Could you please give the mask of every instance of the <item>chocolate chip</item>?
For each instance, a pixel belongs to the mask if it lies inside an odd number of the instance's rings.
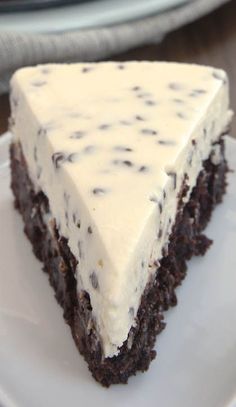
[[[132,152],[133,150],[132,148],[124,146],[115,146],[114,149],[115,151],[122,152]]]
[[[158,203],[158,200],[156,196],[155,195],[151,195],[153,196],[150,196],[149,200],[152,202],[157,203]]]
[[[67,228],[68,226],[69,219],[67,210],[65,210],[65,214],[66,224]]]
[[[193,89],[191,93],[188,95],[191,97],[196,97],[198,96],[206,93],[206,90],[204,89]]]
[[[100,131],[101,130],[106,130],[112,126],[109,124],[103,124],[98,127]]]
[[[132,162],[128,160],[124,160],[123,163],[125,165],[129,167],[133,166]]]
[[[46,136],[47,132],[46,128],[44,127],[40,127],[37,133],[38,136]]]
[[[96,290],[97,289],[99,289],[99,284],[97,275],[94,270],[90,275],[91,276],[89,276],[92,287]]]
[[[176,91],[178,91],[182,89],[183,89],[183,85],[179,83],[175,82],[170,82],[168,88],[169,86],[169,89]]]
[[[87,230],[88,233],[91,234],[93,233],[92,228],[90,225]]]
[[[159,140],[158,139],[157,144],[164,145],[173,146],[177,144],[172,140]]]
[[[89,154],[95,151],[96,149],[97,148],[93,145],[90,145],[86,146],[83,150],[83,151],[85,154]]]
[[[64,153],[60,152],[57,152],[52,155],[52,161],[56,169],[60,168],[61,165],[66,161],[66,157]]]
[[[187,117],[183,112],[177,112],[176,114],[179,118],[184,119],[188,118]]]
[[[193,140],[191,141],[193,146],[196,146],[197,144],[197,143],[195,139],[191,139]]]
[[[81,225],[81,221],[79,219],[76,226],[78,226],[76,227],[80,229]]]
[[[142,116],[138,115],[136,115],[135,118],[137,121],[145,121],[145,120]]]
[[[93,67],[83,67],[81,71],[83,73],[87,73],[93,70]]]
[[[65,204],[68,205],[70,196],[68,196],[70,195],[66,192],[65,191],[63,195]]]
[[[156,105],[156,102],[152,100],[147,100],[146,99],[145,104],[149,106],[153,106]]]
[[[74,131],[70,136],[71,139],[80,139],[84,137],[85,136],[85,132],[83,131],[77,130],[79,131]]]
[[[120,70],[124,70],[125,68],[126,67],[122,64],[118,64],[120,65],[117,65],[117,68]]]
[[[137,91],[141,90],[141,87],[139,86],[135,86],[131,89],[136,92]]]
[[[167,175],[173,178],[173,183],[174,189],[176,189],[177,183],[177,176],[175,172],[171,171],[166,173],[168,174]]]
[[[148,167],[143,165],[144,166],[140,166],[138,170],[140,172],[148,172]]]
[[[145,135],[156,135],[159,133],[155,130],[146,128],[145,129],[141,129],[141,133]]]
[[[127,160],[113,160],[113,164],[116,165],[123,165],[128,167],[132,167],[133,165],[133,163],[131,161]]]
[[[163,209],[161,202],[158,202],[158,208],[159,206],[160,215],[162,213]]]
[[[96,189],[95,187],[92,191],[93,194],[99,196],[100,196],[104,195],[107,191],[103,188],[97,187]]]
[[[80,158],[80,154],[78,153],[72,153],[67,156],[65,161],[69,161],[67,162],[73,163],[78,162]]]
[[[50,73],[50,69],[46,67],[45,67],[41,69],[41,73],[46,75]]]
[[[31,86],[37,87],[41,87],[47,84],[47,82],[43,80],[37,80],[39,81],[35,81],[31,83],[33,85]]]
[[[162,239],[161,238],[163,234],[163,230],[160,228],[158,232],[158,239]]]

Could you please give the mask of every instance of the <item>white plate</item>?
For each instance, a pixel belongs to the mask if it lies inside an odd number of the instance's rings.
[[[167,327],[158,338],[158,355],[147,373],[131,378],[127,386],[120,385],[104,389],[93,380],[82,357],[77,352],[68,327],[64,322],[61,309],[56,303],[46,275],[42,273],[41,266],[32,253],[30,244],[22,232],[23,225],[20,217],[13,208],[13,200],[9,185],[9,169],[5,166],[0,172],[0,256],[1,260],[0,279],[0,405],[6,407],[63,407],[67,406],[104,407],[157,407],[231,407],[236,405],[236,226],[236,191],[235,174],[230,173],[228,191],[223,204],[219,205],[207,230],[207,235],[214,239],[214,243],[204,258],[196,258],[190,262],[188,276],[178,291],[179,305],[166,314]],[[236,170],[236,142],[227,138],[227,153],[231,169]]]
[[[150,15],[154,13],[160,13],[172,7],[176,7],[182,4],[194,0],[117,0],[100,0],[86,3],[64,6],[43,10],[39,10],[20,12],[4,13],[0,14],[0,31],[12,31],[42,33],[49,32],[50,33],[76,29],[116,24]]]

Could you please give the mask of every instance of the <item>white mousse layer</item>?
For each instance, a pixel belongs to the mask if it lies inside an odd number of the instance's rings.
[[[135,325],[135,319],[143,291],[156,269],[157,261],[161,259],[163,250],[168,244],[169,237],[176,215],[178,196],[185,174],[188,174],[189,194],[194,186],[203,162],[209,156],[213,142],[217,140],[230,120],[227,77],[223,71],[201,66],[170,63],[144,62],[109,63],[50,65],[22,69],[13,76],[11,97],[13,132],[16,140],[20,140],[35,189],[44,191],[49,200],[52,216],[56,218],[60,234],[66,237],[71,251],[78,260],[77,275],[78,291],[85,290],[89,293],[94,317],[101,340],[105,357],[110,357],[119,353],[119,348],[127,338],[130,328]]]

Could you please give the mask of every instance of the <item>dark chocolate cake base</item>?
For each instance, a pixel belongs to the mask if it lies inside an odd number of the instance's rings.
[[[154,348],[156,337],[164,328],[163,314],[168,308],[177,304],[175,288],[181,283],[186,274],[186,261],[194,255],[203,255],[209,246],[211,242],[202,232],[210,218],[212,211],[216,204],[220,202],[225,191],[227,166],[224,157],[224,144],[221,138],[219,142],[221,149],[221,160],[218,165],[214,165],[210,158],[203,163],[203,169],[198,177],[196,186],[193,190],[187,204],[182,203],[188,189],[187,183],[184,182],[179,198],[177,217],[172,232],[168,249],[157,268],[155,279],[148,284],[142,297],[135,328],[131,328],[128,338],[121,348],[118,356],[104,359],[102,353],[101,343],[92,316],[92,310],[88,293],[84,292],[77,293],[75,274],[77,262],[69,248],[66,239],[58,234],[55,221],[51,220],[50,227],[44,222],[45,217],[50,211],[47,197],[41,192],[35,193],[33,185],[29,177],[26,164],[19,144],[11,144],[11,151],[12,189],[15,196],[15,206],[22,215],[25,225],[25,232],[32,244],[35,255],[44,263],[44,270],[48,273],[50,282],[54,289],[56,297],[64,310],[64,316],[71,329],[77,347],[86,360],[94,378],[103,385],[107,386],[117,383],[127,383],[128,377],[139,371],[147,370],[151,361],[156,355]]]

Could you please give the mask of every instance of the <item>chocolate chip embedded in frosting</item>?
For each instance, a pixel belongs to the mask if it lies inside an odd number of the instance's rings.
[[[61,165],[65,162],[67,158],[65,154],[61,152],[57,152],[52,155],[52,161],[53,163],[55,168],[58,169],[59,169]]]
[[[99,284],[97,275],[95,271],[94,271],[90,274],[89,278],[92,286],[95,290],[99,289]]]
[[[46,128],[44,127],[40,127],[37,133],[38,136],[46,136],[47,132]]]
[[[82,241],[78,241],[78,246],[79,254],[79,258],[82,259],[84,258],[83,243]]]
[[[78,220],[77,225],[76,225],[79,230],[81,227],[81,222],[82,221]]]
[[[113,160],[113,164],[115,165],[119,165],[128,167],[132,167],[133,165],[133,163],[129,160]]]
[[[158,135],[158,132],[155,130],[147,128],[143,128],[145,129],[141,129],[141,133],[145,135],[151,135],[153,136]]]
[[[94,152],[96,149],[97,148],[93,145],[89,145],[85,147],[84,147],[83,151],[85,154],[89,154]]]
[[[88,234],[92,234],[93,233],[92,228],[90,225],[87,229]]]
[[[98,129],[101,130],[106,130],[111,127],[111,125],[106,123],[99,125]]]
[[[41,73],[45,75],[49,74],[51,71],[49,68],[45,67],[44,66],[41,70]]]
[[[106,189],[99,187],[97,187],[93,189],[92,192],[94,195],[99,196],[105,195],[107,191]]]
[[[123,152],[132,152],[133,150],[132,148],[125,146],[119,145],[121,146],[117,145],[119,146],[115,146],[114,149],[113,147],[114,151]]]
[[[131,89],[136,92],[136,91],[140,91],[141,89],[141,87],[139,86],[135,86]]]
[[[148,172],[149,168],[147,166],[143,165],[139,167],[138,172],[140,172],[144,173]]]
[[[183,89],[183,85],[179,83],[175,82],[172,82],[168,84],[169,89],[170,89],[174,91],[179,91]]]
[[[86,73],[90,72],[95,68],[93,67],[83,67],[81,71],[82,73]]]
[[[162,213],[163,209],[162,205],[160,201],[158,201],[158,205],[160,213],[161,214]]]
[[[125,69],[125,65],[123,64],[118,64],[117,67],[117,69],[122,70],[124,70]]]
[[[85,132],[83,131],[77,130],[79,131],[74,131],[70,136],[71,139],[80,139],[84,137],[85,136]]]
[[[162,228],[159,228],[158,235],[158,239],[162,239],[161,238],[163,234],[163,232]]]
[[[176,114],[179,118],[183,119],[187,119],[187,117],[185,113],[181,112],[177,112]]]
[[[136,115],[135,118],[137,121],[145,121],[145,118],[144,117],[140,115]]]
[[[203,94],[206,94],[207,93],[205,89],[200,89],[200,88],[198,89],[193,89],[189,95],[191,97],[195,97],[199,96]]]
[[[145,103],[147,106],[152,106],[156,105],[156,102],[152,100],[146,100]]]
[[[153,196],[150,196],[149,200],[152,202],[153,202],[157,204],[159,202],[157,197],[155,195],[151,195]]]
[[[163,140],[159,140],[158,139],[157,144],[165,146],[165,145],[168,146],[175,146],[176,144],[176,142],[172,140],[168,140],[167,139]]]

